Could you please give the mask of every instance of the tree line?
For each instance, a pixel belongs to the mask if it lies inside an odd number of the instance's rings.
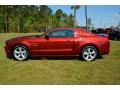
[[[75,7],[76,6],[69,7],[74,10],[74,15],[70,14],[68,14],[64,12],[60,9],[58,9],[54,14],[52,9],[46,5],[38,5],[40,6],[34,5],[1,5],[0,8],[0,32],[6,33],[11,32],[20,32],[18,33],[23,32],[23,33],[32,32],[41,32],[45,31],[49,29],[61,27],[74,27],[75,25],[75,18],[76,10],[79,9],[79,6]]]

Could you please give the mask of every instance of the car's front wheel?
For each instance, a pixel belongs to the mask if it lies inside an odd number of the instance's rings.
[[[17,46],[15,46],[13,50],[12,54],[15,60],[22,61],[28,60],[29,54],[28,50],[25,46],[19,45]]]
[[[83,60],[84,59],[86,61],[92,61],[97,57],[98,53],[97,49],[93,46],[87,46],[83,48],[81,52],[81,56]]]

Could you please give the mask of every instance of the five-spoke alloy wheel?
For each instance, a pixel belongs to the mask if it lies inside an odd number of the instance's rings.
[[[93,46],[87,46],[83,48],[81,53],[81,57],[85,60],[87,61],[91,61],[95,59],[97,57],[98,53],[95,47]]]
[[[13,50],[13,56],[15,60],[22,61],[28,60],[29,54],[28,50],[25,46],[19,45],[17,47],[16,45],[14,49]]]

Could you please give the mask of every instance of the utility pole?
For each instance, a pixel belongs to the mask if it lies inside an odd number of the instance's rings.
[[[87,5],[85,5],[85,14],[86,24],[86,28],[88,31],[88,24],[87,13]]]

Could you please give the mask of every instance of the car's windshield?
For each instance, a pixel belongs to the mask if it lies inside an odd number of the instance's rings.
[[[44,37],[48,32],[52,31],[52,29],[45,32],[41,32],[43,33],[39,36]]]

